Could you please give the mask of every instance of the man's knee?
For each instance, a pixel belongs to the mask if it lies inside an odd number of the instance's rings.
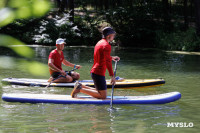
[[[101,96],[100,100],[101,99],[106,99],[108,97],[106,96]]]
[[[80,74],[75,72],[73,74],[72,72],[72,77],[74,80],[78,80],[80,78]]]
[[[71,76],[67,75],[66,78],[66,82],[72,82],[73,80],[73,78]]]
[[[102,99],[103,100],[107,98],[107,96],[100,96],[96,97],[98,99]]]
[[[99,91],[100,95],[99,99],[106,99],[107,97],[107,91]]]

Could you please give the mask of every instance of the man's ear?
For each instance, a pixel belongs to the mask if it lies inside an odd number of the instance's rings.
[[[109,35],[107,36],[109,41],[111,40],[111,35]]]
[[[104,38],[107,39],[105,40],[110,39],[110,35],[109,35]]]

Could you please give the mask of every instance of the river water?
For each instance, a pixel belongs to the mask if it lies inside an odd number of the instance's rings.
[[[152,49],[142,49],[124,48],[112,47],[112,55],[118,55],[121,59],[118,64],[117,75],[118,76],[129,79],[160,78],[164,78],[166,82],[165,85],[158,87],[129,90],[115,90],[114,95],[144,95],[157,94],[175,91],[179,91],[182,95],[181,99],[175,102],[161,105],[114,105],[115,111],[112,112],[108,111],[110,105],[73,105],[41,104],[15,103],[10,103],[0,100],[0,133],[19,132],[40,132],[42,133],[47,132],[80,133],[88,132],[103,133],[108,133],[112,132],[121,133],[127,133],[131,132],[142,133],[151,132],[155,133],[166,132],[175,133],[180,132],[184,133],[189,132],[195,133],[200,131],[200,57],[199,53],[187,53],[169,52]],[[14,53],[8,49],[4,48],[0,48],[1,55],[0,58],[0,79],[9,77],[24,78],[38,78],[45,79],[49,78],[47,62],[49,52],[56,47],[31,46],[35,52],[35,56],[32,60],[19,57]],[[93,47],[73,47],[67,46],[64,50],[65,58],[71,62],[82,65],[81,69],[76,71],[81,74],[81,79],[91,79],[90,75],[90,71],[93,61]],[[0,83],[0,96],[4,93],[35,93],[58,94],[70,94],[73,88],[60,88],[52,87],[48,88],[40,87],[30,87],[10,85]],[[39,75],[33,75],[26,71],[25,72],[26,63],[22,60],[31,61],[36,61],[44,63],[46,66],[45,74]],[[187,127],[167,127],[169,122],[183,122]],[[70,70],[70,67],[62,67],[66,70]],[[105,76],[109,79],[108,72]],[[111,90],[108,90],[108,95],[110,95]]]

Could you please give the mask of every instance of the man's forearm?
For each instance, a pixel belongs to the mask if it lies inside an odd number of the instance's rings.
[[[67,66],[72,67],[74,67],[75,64],[73,64],[65,60],[62,62],[62,63]]]
[[[53,63],[49,63],[48,66],[49,64],[50,69],[60,72],[63,71],[61,70],[54,65]]]

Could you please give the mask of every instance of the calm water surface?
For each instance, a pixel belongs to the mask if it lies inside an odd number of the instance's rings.
[[[48,132],[52,133],[55,132],[72,133],[84,132],[107,133],[113,132],[120,133],[128,133],[132,132],[141,133],[158,133],[165,132],[176,133],[180,132],[185,133],[189,132],[196,133],[200,131],[200,55],[193,55],[179,54],[149,49],[117,48],[113,48],[112,55],[117,55],[122,58],[118,65],[117,75],[121,77],[132,79],[145,78],[163,78],[167,81],[164,86],[149,88],[130,90],[115,90],[114,95],[144,95],[157,94],[175,91],[181,92],[182,98],[178,101],[172,103],[160,105],[114,105],[116,111],[112,112],[108,111],[109,105],[68,105],[46,104],[36,104],[10,103],[0,100],[0,133],[20,132]],[[26,64],[22,61],[28,59],[18,58],[17,59],[15,54],[9,50],[4,48],[0,48],[0,79],[9,77],[24,78],[40,78],[45,79],[49,78],[49,75],[38,76],[28,73],[22,69]],[[81,74],[81,79],[90,79],[90,71],[93,61],[93,47],[65,47],[64,52],[65,58],[71,62],[82,65],[82,69],[76,71]],[[1,84],[0,82],[0,96],[4,93],[35,93],[58,94],[70,94],[73,88],[57,88],[51,87],[47,89],[40,87],[29,87]],[[55,47],[50,47],[34,46],[35,55],[34,60],[47,64],[48,53]],[[194,126],[189,128],[174,127],[167,127],[167,122],[184,122],[188,123],[192,122]],[[62,67],[67,70],[71,69],[67,67]],[[46,64],[46,70],[48,73],[48,68]],[[110,90],[108,90],[108,95],[110,95]],[[109,78],[108,73],[105,77]]]

